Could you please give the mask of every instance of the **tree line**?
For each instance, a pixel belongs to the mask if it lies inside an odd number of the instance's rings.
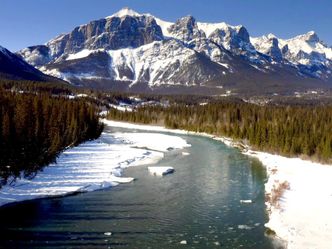
[[[326,105],[319,106],[315,105],[269,105],[261,106],[238,101],[217,101],[204,105],[194,104],[196,105],[179,104],[168,107],[163,107],[157,106],[151,107],[147,106],[138,108],[133,112],[123,112],[113,109],[109,111],[108,118],[117,120],[147,124],[158,124],[174,129],[183,129],[198,132],[204,132],[220,136],[226,136],[241,141],[255,149],[279,154],[287,156],[299,156],[304,158],[308,158],[327,163],[332,163],[332,105]]]
[[[90,139],[94,139],[100,136],[103,126],[99,123],[99,119],[97,109],[94,105],[81,99],[76,99],[70,100],[60,95],[56,96],[52,93],[45,92],[33,93],[29,93],[9,91],[0,86],[0,177],[2,181],[0,185],[5,184],[8,178],[12,176],[14,179],[23,173],[26,177],[31,176],[44,166],[54,161],[59,153],[69,146],[73,146]],[[29,87],[34,87],[32,83]]]

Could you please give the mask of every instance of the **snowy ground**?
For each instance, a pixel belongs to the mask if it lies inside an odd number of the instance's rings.
[[[52,164],[47,167],[36,175],[32,180],[22,179],[17,180],[15,184],[4,186],[0,191],[0,206],[11,203],[21,201],[40,198],[66,195],[78,192],[85,192],[114,186],[120,183],[125,183],[134,180],[132,177],[121,177],[123,169],[127,167],[148,164],[154,164],[163,158],[165,152],[171,149],[181,149],[189,146],[184,139],[174,136],[159,134],[144,132],[146,133],[103,133],[99,139],[87,142],[76,147],[64,151],[59,157],[56,164]]]
[[[266,194],[272,196],[276,194],[278,188],[281,184],[286,183],[280,199],[278,198],[277,203],[266,202],[269,213],[269,221],[266,226],[275,231],[279,237],[286,241],[288,249],[332,249],[332,165],[324,165],[303,160],[296,158],[288,158],[261,152],[248,151],[246,154],[256,157],[266,166],[268,175],[268,181],[265,185]]]
[[[266,203],[269,214],[269,221],[265,226],[276,232],[277,236],[284,240],[288,249],[332,249],[332,165],[324,165],[303,160],[296,158],[288,158],[267,153],[252,151],[248,150],[245,154],[258,158],[266,167],[268,175],[268,180],[265,186],[265,191],[267,195],[274,197],[275,200]],[[146,125],[139,125],[113,121],[103,121],[109,125],[127,128],[158,131],[171,132],[179,134],[194,134],[206,136],[223,142],[229,146],[236,146],[230,138],[216,137],[205,133],[201,134],[179,130],[172,130],[162,127]]]

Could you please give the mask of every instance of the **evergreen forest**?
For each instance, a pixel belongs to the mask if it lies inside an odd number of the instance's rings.
[[[219,136],[223,136],[230,137],[247,145],[254,149],[289,156],[295,156],[307,159],[328,163],[332,162],[332,105],[301,105],[297,104],[291,105],[277,105],[273,104],[261,105],[252,104],[241,101],[229,100],[223,101],[216,101],[202,105],[196,104],[174,104],[167,107],[157,106],[147,106],[138,108],[133,112],[122,112],[115,109],[110,110],[108,116],[109,119],[146,124],[150,124],[163,125],[168,128],[175,129],[183,129],[196,132],[203,132]]]
[[[67,147],[76,145],[85,141],[99,137],[103,128],[99,121],[98,111],[95,105],[83,99],[70,99],[64,95],[54,95],[55,87],[51,85],[49,88],[42,90],[38,89],[38,93],[7,90],[3,84],[0,89],[0,176],[2,180],[1,184],[6,184],[8,179],[14,179],[21,176],[28,177],[33,177],[35,173],[42,169],[46,165],[55,161],[58,154]],[[34,89],[34,84],[29,84],[24,87],[31,89],[30,90]],[[65,88],[60,87],[58,90],[68,92]],[[47,89],[53,89],[49,93]]]

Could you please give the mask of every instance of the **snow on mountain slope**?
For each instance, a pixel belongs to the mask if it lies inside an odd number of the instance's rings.
[[[224,22],[218,23],[209,23],[197,22],[198,28],[203,31],[206,35],[208,37],[215,31],[218,29],[223,30],[227,30],[229,29],[236,30],[238,31],[241,27],[241,25],[237,26],[232,26]]]
[[[108,68],[108,73],[101,76],[110,80],[130,82],[133,84],[140,82],[144,82],[151,86],[156,86],[165,84],[170,85],[197,85],[204,81],[208,78],[212,78],[220,68],[219,74],[225,74],[230,70],[224,66],[220,66],[212,61],[200,66],[196,65],[198,61],[202,60],[201,56],[193,50],[186,47],[180,42],[176,40],[169,40],[165,41],[157,41],[134,49],[129,48],[114,50],[85,50],[76,54],[71,54],[64,60],[58,60],[58,66],[54,68],[50,67],[42,68],[46,73],[71,81],[71,78],[80,78],[84,77],[95,78],[102,75],[96,71],[94,67],[87,67],[87,71],[82,71],[84,61],[90,64],[102,61],[100,58],[108,56],[104,61],[103,67]],[[71,71],[61,70],[68,62],[71,62]],[[196,71],[192,72],[188,69],[196,67]]]
[[[303,52],[309,55],[315,53],[321,54],[321,55],[326,58],[322,58],[322,60],[327,59],[331,60],[332,58],[332,49],[330,48],[322,42],[314,31],[311,31],[306,34],[297,36],[291,39],[286,40],[278,39],[280,40],[280,44],[282,48],[286,46],[287,44],[288,48],[288,51],[290,55],[288,56],[292,61],[294,56],[296,57],[299,53]],[[310,59],[308,60],[303,60],[301,57],[300,63],[302,64],[306,64],[310,63]]]
[[[93,50],[85,49],[77,53],[73,54],[69,54],[67,58],[65,59],[68,60],[72,60],[84,58],[88,56],[92,53],[98,52],[99,51],[103,51],[101,50]]]
[[[155,42],[136,49],[128,49],[109,51],[109,53],[112,59],[112,67],[117,73],[117,79],[120,80],[128,79],[132,80],[133,84],[137,82],[148,82],[150,86],[165,84],[165,82],[170,85],[182,84],[183,85],[199,85],[204,79],[208,73],[204,67],[197,67],[195,72],[190,72],[187,68],[192,66],[200,59],[196,52],[182,45],[181,43],[174,40],[163,42]],[[130,69],[132,73],[132,79],[127,76],[123,74],[123,69]]]
[[[172,36],[169,32],[168,30],[170,27],[171,26],[175,23],[171,22],[168,22],[155,17],[154,17],[157,23],[161,28],[164,36],[168,37],[172,37]]]
[[[223,47],[224,48],[234,54],[240,56],[258,70],[263,70],[262,66],[264,66],[268,62],[265,56],[260,54],[251,43],[249,33],[245,27],[241,25],[236,26],[232,26],[225,23],[217,23],[211,24],[198,22],[197,25],[200,30],[206,34],[209,41]]]

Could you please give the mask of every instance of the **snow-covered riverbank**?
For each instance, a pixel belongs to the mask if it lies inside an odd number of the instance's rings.
[[[248,150],[245,154],[259,159],[267,169],[268,176],[268,180],[265,186],[266,195],[270,197],[266,203],[269,214],[269,221],[265,226],[276,232],[279,237],[285,241],[288,249],[332,249],[332,165],[324,165],[303,160],[296,158],[288,158],[267,153],[252,151]],[[230,138],[217,137],[203,133],[190,132],[183,130],[173,130],[162,127],[147,125],[128,124],[130,123],[103,120],[105,123],[111,126],[142,130],[147,130],[159,132],[170,132],[178,134],[186,134],[207,136],[223,142],[229,146],[235,146]]]
[[[296,158],[288,158],[261,152],[249,151],[244,153],[257,158],[266,166],[268,177],[268,181],[265,185],[265,191],[270,197],[271,202],[267,202],[269,214],[269,221],[266,226],[275,231],[279,237],[286,241],[288,249],[332,249],[332,165],[324,165],[303,160]]]
[[[25,179],[19,179],[14,184],[4,186],[0,191],[0,206],[10,203],[33,199],[67,195],[73,193],[90,191],[105,188],[132,181],[132,177],[121,177],[123,169],[127,167],[148,164],[153,164],[159,161],[170,148],[175,149],[180,149],[190,146],[184,139],[174,136],[146,132],[144,133],[103,133],[99,139],[87,142],[63,152],[58,158],[56,164],[52,164],[46,167],[31,180]]]

